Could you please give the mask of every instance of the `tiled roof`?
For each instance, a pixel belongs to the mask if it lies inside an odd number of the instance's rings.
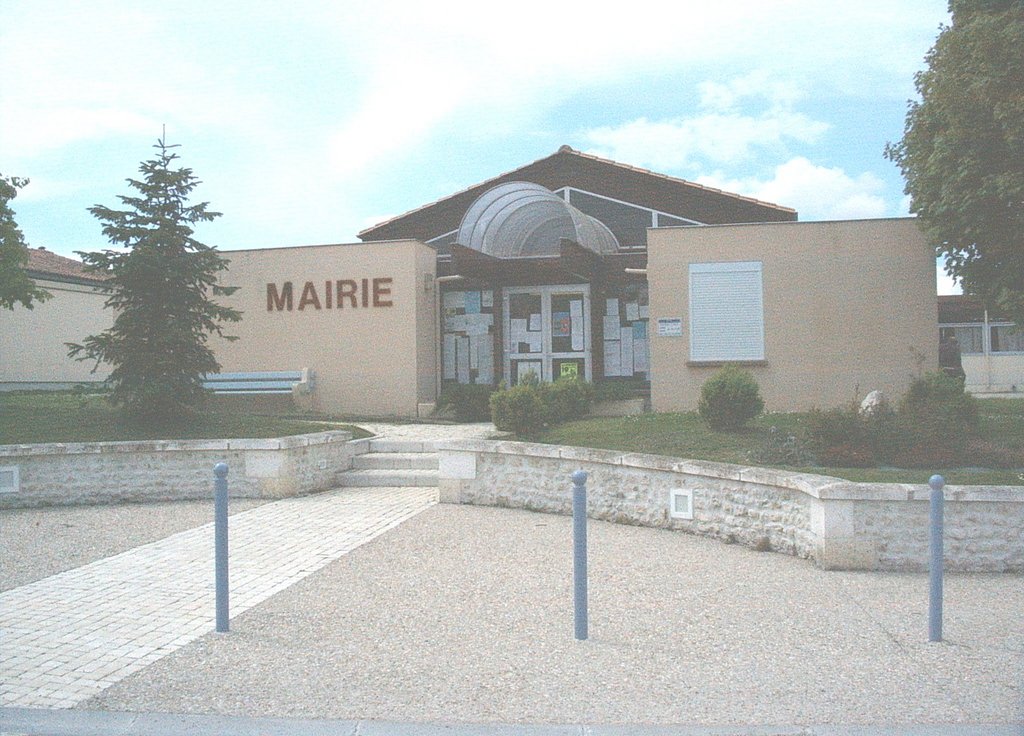
[[[516,180],[530,181],[552,189],[570,186],[654,209],[683,218],[710,224],[747,222],[790,221],[798,219],[795,210],[606,159],[562,146],[556,153],[385,221],[359,232],[358,237],[365,241],[411,237],[423,239],[437,236],[457,228],[466,209],[483,192],[500,183]]]
[[[105,279],[85,271],[84,266],[81,262],[49,251],[43,248],[29,248],[29,256],[26,268],[30,275],[40,277],[51,276],[66,280],[71,279],[78,281],[101,282]]]

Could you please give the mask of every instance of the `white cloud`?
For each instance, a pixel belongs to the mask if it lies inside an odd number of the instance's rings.
[[[771,78],[794,71],[825,86],[856,88],[861,95],[877,98],[881,79],[892,80],[897,66],[906,66],[906,27],[921,27],[921,17],[942,17],[944,5],[936,0],[911,0],[897,7],[880,0],[823,5],[815,0],[792,0],[782,5],[745,0],[725,4],[639,0],[613,13],[598,6],[523,0],[496,16],[490,6],[469,0],[453,0],[439,6],[414,0],[343,3],[329,21],[366,75],[359,78],[368,90],[355,98],[355,107],[337,124],[329,155],[345,175],[367,167],[378,157],[410,149],[446,125],[458,129],[460,137],[505,136],[509,119],[528,122],[587,87],[691,68],[763,69],[726,85],[710,82],[701,87],[703,115],[665,120],[638,118],[627,124],[593,130],[586,140],[597,150],[618,159],[666,168],[666,154],[679,167],[698,155],[720,163],[748,157],[753,148],[777,147],[786,141],[814,142],[824,133],[825,124],[793,110],[801,94],[795,83]],[[770,109],[754,114],[740,112],[735,103],[756,98],[770,102]],[[927,44],[910,55],[918,65]],[[902,98],[914,68],[903,74]],[[926,27],[932,37],[937,20]]]
[[[840,168],[819,166],[802,157],[796,157],[775,168],[772,178],[765,180],[751,179],[729,180],[719,175],[703,176],[696,179],[700,183],[798,209],[801,220],[824,220],[886,217],[886,204],[881,194],[886,186],[876,175],[866,172],[853,178]]]
[[[756,71],[727,83],[705,82],[699,85],[701,111],[693,116],[657,121],[641,118],[616,126],[607,126],[586,131],[582,137],[591,145],[590,151],[603,157],[659,170],[701,169],[706,161],[713,165],[741,163],[764,150],[783,152],[788,142],[814,143],[827,131],[828,125],[794,110],[793,105],[802,95],[792,82],[773,80],[765,71]],[[765,108],[757,114],[745,112],[744,106]]]

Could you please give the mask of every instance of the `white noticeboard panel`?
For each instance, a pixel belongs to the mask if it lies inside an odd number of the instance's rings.
[[[604,372],[605,376],[619,376],[621,371],[620,367],[621,355],[620,341],[609,341],[604,341]]]
[[[583,327],[584,323],[583,316],[583,304],[582,300],[572,300],[570,303],[571,327],[571,349],[574,351],[582,351],[584,348],[584,334]]]
[[[678,337],[682,336],[682,320],[679,318],[657,318],[657,335],[660,337]]]
[[[469,338],[463,337],[457,338],[457,376],[459,383],[466,384],[470,382],[470,358],[469,354],[470,344]]]
[[[490,384],[493,380],[493,370],[494,366],[493,355],[493,343],[489,338],[481,341],[479,346],[478,367],[477,383],[484,384]]]
[[[633,350],[634,357],[633,368],[634,372],[641,372],[645,373],[649,370],[648,347],[648,343],[647,339],[634,339]]]
[[[443,374],[443,378],[447,380],[451,380],[456,378],[456,336],[451,334],[444,334],[444,340],[443,351],[444,357]]]
[[[460,291],[458,292],[445,292],[443,299],[443,306],[447,309],[454,309],[463,308],[465,304],[465,293]]]
[[[481,339],[481,335],[469,335],[469,367],[471,370],[479,368],[479,355]]]
[[[632,327],[625,327],[620,330],[621,340],[621,352],[620,375],[632,376],[634,358],[633,335],[633,331]]]
[[[526,375],[530,373],[535,374],[538,378],[542,377],[542,361],[518,361],[518,379],[521,384]]]

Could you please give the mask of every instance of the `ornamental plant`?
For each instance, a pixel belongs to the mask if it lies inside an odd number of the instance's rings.
[[[760,415],[764,409],[764,403],[759,392],[759,386],[751,373],[734,366],[726,366],[703,384],[697,411],[702,418],[713,430],[734,431],[739,429],[748,421]]]

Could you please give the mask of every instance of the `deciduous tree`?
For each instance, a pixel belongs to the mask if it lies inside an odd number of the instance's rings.
[[[17,177],[7,178],[0,174],[0,307],[12,310],[17,302],[29,309],[33,308],[35,302],[43,302],[51,296],[48,292],[38,287],[25,271],[28,260],[28,248],[23,235],[14,218],[14,214],[9,204],[17,195],[18,190],[27,184],[28,180]]]
[[[921,99],[910,103],[902,141],[888,146],[885,154],[902,169],[911,206],[938,255],[946,257],[946,271],[962,283],[963,288],[1024,326],[1024,3],[1019,0],[951,0],[952,22],[943,28],[926,58],[927,67],[914,78]]]
[[[157,142],[158,156],[141,164],[141,180],[126,180],[139,196],[118,196],[125,210],[96,205],[89,211],[103,223],[103,233],[111,243],[124,249],[80,254],[88,270],[105,275],[106,306],[117,313],[111,328],[78,344],[69,344],[69,356],[111,365],[112,402],[124,406],[132,417],[150,422],[171,422],[182,418],[203,399],[202,375],[220,370],[208,342],[212,335],[233,339],[223,333],[224,323],[239,321],[240,313],[217,303],[213,297],[235,291],[217,284],[218,275],[229,263],[216,249],[193,239],[193,224],[213,220],[221,214],[209,210],[206,202],[189,206],[189,195],[199,182],[190,168],[175,168],[176,156],[162,138]]]

